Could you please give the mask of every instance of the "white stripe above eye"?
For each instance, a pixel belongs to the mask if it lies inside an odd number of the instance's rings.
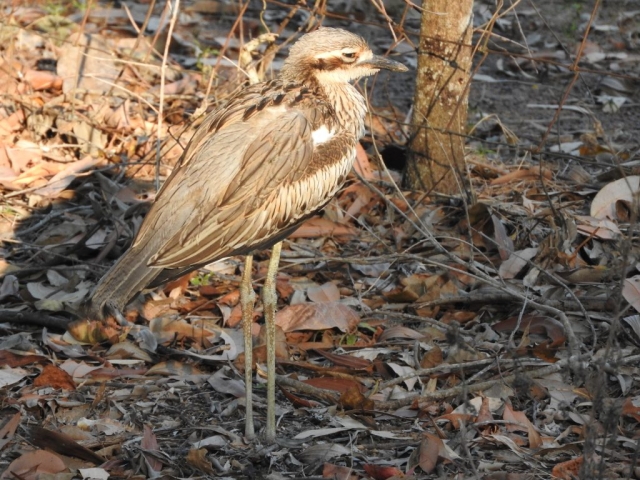
[[[319,128],[311,133],[314,146],[322,144],[328,142],[335,135],[335,131],[329,131],[327,127],[323,125]]]

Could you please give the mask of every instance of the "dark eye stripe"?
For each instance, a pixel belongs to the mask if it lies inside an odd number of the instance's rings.
[[[319,70],[324,70],[329,71],[337,69],[344,65],[344,60],[339,57],[331,57],[333,58],[318,59],[316,66]]]

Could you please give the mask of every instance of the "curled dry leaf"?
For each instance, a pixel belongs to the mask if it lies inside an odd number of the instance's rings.
[[[591,216],[598,219],[608,218],[613,220],[618,218],[617,211],[619,207],[618,202],[628,205],[634,205],[634,197],[640,189],[640,176],[629,176],[615,181],[608,184],[597,193],[592,202],[590,212]]]
[[[619,238],[622,234],[622,233],[616,224],[611,220],[604,218],[599,219],[594,217],[576,215],[575,217],[577,230],[581,233],[586,235],[595,237],[604,240],[613,240]]]
[[[636,309],[636,311],[640,312],[640,276],[636,275],[636,276],[629,278],[625,279],[622,293],[626,301]]]

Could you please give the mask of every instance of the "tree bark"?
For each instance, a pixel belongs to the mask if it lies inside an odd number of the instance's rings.
[[[470,80],[472,49],[471,45],[473,0],[425,0],[422,5],[421,31],[418,55],[418,67],[412,124],[414,128],[404,178],[405,186],[411,189],[450,194],[461,194],[469,191],[465,173],[464,148],[467,116],[468,88]]]

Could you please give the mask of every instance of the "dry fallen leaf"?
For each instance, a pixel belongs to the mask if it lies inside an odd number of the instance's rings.
[[[30,452],[24,453],[10,464],[0,478],[3,479],[12,479],[19,478],[22,480],[37,480],[41,475],[48,474],[55,475],[67,470],[65,463],[60,457],[50,452],[43,450],[36,450]]]
[[[65,371],[53,365],[46,365],[39,376],[34,379],[33,385],[39,387],[46,387],[44,386],[65,390],[75,390],[76,387],[72,377]]]
[[[357,234],[357,230],[353,227],[332,221],[322,217],[314,217],[304,222],[295,232],[288,236],[289,239],[300,238],[313,238],[320,237],[343,236],[351,236]]]
[[[336,302],[340,300],[340,293],[337,286],[333,282],[329,282],[317,287],[310,287],[307,291],[307,295],[312,302],[319,303],[323,303]]]
[[[634,198],[640,189],[640,176],[631,176],[622,178],[608,184],[599,191],[594,198],[591,204],[590,216],[599,219],[607,218],[613,220],[618,218],[617,212],[618,202],[624,203],[628,205],[634,205]]]
[[[199,470],[207,474],[213,475],[215,471],[210,461],[206,458],[207,452],[206,448],[202,448],[196,449],[194,448],[189,450],[186,459],[187,463]]]
[[[540,435],[523,412],[513,410],[512,406],[507,401],[503,414],[503,419],[515,423],[509,423],[506,427],[508,431],[516,431],[518,430],[528,432],[529,448],[534,449],[539,449],[542,445],[542,440]],[[517,423],[521,425],[513,424]]]
[[[300,304],[288,306],[278,312],[276,316],[276,324],[282,328],[284,332],[289,332],[297,330],[322,330],[326,329],[337,328],[343,332],[350,332],[354,330],[360,321],[358,314],[348,306],[335,302],[330,303],[312,304]]]

